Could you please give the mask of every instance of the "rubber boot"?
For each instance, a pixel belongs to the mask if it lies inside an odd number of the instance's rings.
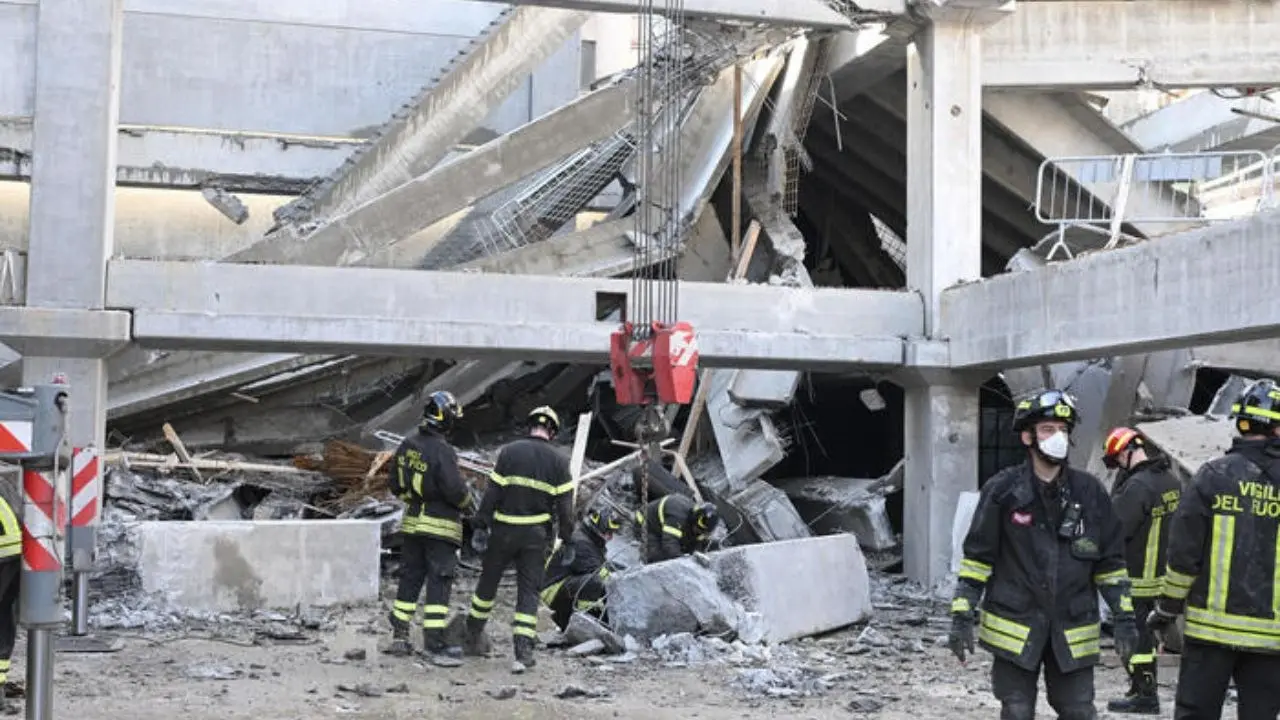
[[[536,665],[536,661],[534,657],[534,647],[535,643],[534,639],[524,636],[515,636],[513,641],[515,658],[511,667],[512,674],[522,674],[527,670],[531,669]]]
[[[424,646],[424,654],[427,660],[438,667],[457,667],[462,665],[463,648],[448,645],[445,641],[443,631],[438,629],[424,630],[423,642]]]
[[[466,633],[462,652],[467,656],[480,657],[488,657],[492,651],[492,645],[485,631],[485,623],[468,615],[466,625]]]
[[[397,617],[392,612],[389,617],[392,629],[392,641],[389,647],[385,650],[385,654],[392,656],[404,657],[414,654],[409,635],[410,627],[408,622]]]
[[[1108,701],[1108,710],[1116,713],[1158,715],[1160,711],[1160,707],[1154,665],[1144,665],[1134,665],[1133,677],[1134,681],[1130,693],[1123,698]]]

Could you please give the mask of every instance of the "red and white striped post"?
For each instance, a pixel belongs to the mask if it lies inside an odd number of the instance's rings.
[[[72,456],[69,520],[66,548],[70,558],[69,570],[73,573],[71,636],[84,636],[88,635],[88,586],[89,574],[95,561],[96,547],[96,534],[101,508],[101,466],[97,449],[92,446],[74,449]]]

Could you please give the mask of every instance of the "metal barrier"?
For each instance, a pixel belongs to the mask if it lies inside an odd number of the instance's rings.
[[[1123,231],[1124,225],[1139,226],[1143,236],[1154,234],[1143,225],[1194,225],[1243,217],[1274,204],[1274,174],[1278,154],[1259,151],[1135,154],[1049,158],[1040,165],[1037,180],[1035,212],[1039,222],[1057,226],[1057,239],[1047,255],[1051,261],[1060,248],[1069,258],[1071,253],[1066,243],[1066,231],[1074,229],[1106,236],[1105,250],[1113,248],[1122,240],[1137,240]]]

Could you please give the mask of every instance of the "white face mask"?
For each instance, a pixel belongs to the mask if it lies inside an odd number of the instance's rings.
[[[1057,460],[1062,460],[1066,458],[1069,450],[1069,441],[1067,433],[1059,431],[1047,438],[1038,442],[1039,449],[1048,457]]]

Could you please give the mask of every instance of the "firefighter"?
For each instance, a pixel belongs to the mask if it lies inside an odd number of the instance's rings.
[[[682,494],[672,494],[650,502],[643,512],[637,511],[635,517],[636,526],[639,532],[647,534],[646,563],[653,563],[705,551],[710,543],[710,536],[721,520],[714,504],[706,502],[695,504],[691,498]]]
[[[6,697],[5,690],[11,668],[11,659],[16,642],[18,626],[18,609],[21,579],[21,526],[13,508],[20,507],[21,497],[16,484],[6,479],[0,481],[0,714],[17,714],[21,708]]]
[[[606,561],[606,545],[621,525],[620,517],[611,509],[606,507],[591,512],[582,520],[569,543],[561,545],[548,560],[541,598],[553,612],[554,621],[561,630],[565,629],[573,612],[581,611],[604,618],[605,581],[613,570]]]
[[[1260,380],[1247,387],[1230,412],[1239,435],[1225,455],[1205,463],[1194,476],[1172,517],[1165,582],[1148,624],[1159,636],[1184,611],[1186,620],[1174,719],[1219,719],[1229,684],[1234,679],[1238,697],[1238,717],[1242,720],[1273,720],[1280,715],[1280,570],[1280,390],[1271,380]]]
[[[1016,404],[1012,427],[1027,450],[1027,462],[999,471],[982,488],[973,520],[964,542],[956,593],[951,606],[952,626],[948,645],[962,663],[974,649],[975,608],[982,607],[978,641],[994,655],[991,690],[1002,706],[1000,720],[1032,720],[1035,712],[1038,677],[1043,666],[1049,703],[1062,720],[1094,720],[1094,666],[1099,659],[1100,621],[1097,596],[1100,591],[1113,611],[1115,646],[1126,665],[1137,641],[1120,525],[1099,479],[1066,466],[1070,434],[1079,418],[1073,399],[1061,390],[1048,390]]]
[[[1163,581],[1170,522],[1180,496],[1181,484],[1172,472],[1168,458],[1156,451],[1140,433],[1129,427],[1116,427],[1108,436],[1104,444],[1103,464],[1117,472],[1112,492],[1113,509],[1120,522],[1126,546],[1126,556],[1138,632],[1138,643],[1127,668],[1132,683],[1125,697],[1108,701],[1108,709],[1113,712],[1139,714],[1160,714],[1157,688],[1157,661],[1154,635],[1146,628],[1146,619],[1153,609]]]
[[[466,625],[465,652],[474,655],[488,655],[490,646],[484,628],[493,608],[500,579],[507,566],[514,564],[517,572],[517,600],[513,617],[514,673],[521,673],[535,665],[533,652],[536,641],[537,612],[552,521],[557,520],[560,540],[569,544],[574,527],[572,510],[574,485],[567,456],[551,443],[560,430],[560,420],[552,408],[544,406],[533,409],[528,417],[530,436],[510,442],[499,451],[491,479],[474,522],[472,545],[483,554],[481,575],[474,593]]]
[[[426,584],[426,601],[423,607],[423,650],[430,662],[443,667],[455,667],[461,664],[461,648],[446,644],[445,635],[451,589],[457,566],[457,551],[461,545],[463,531],[460,513],[470,505],[469,488],[459,472],[456,452],[446,439],[464,412],[455,397],[449,392],[439,391],[430,395],[417,431],[406,438],[396,450],[389,475],[390,491],[407,503],[401,528],[403,538],[399,587],[390,617],[393,633],[393,642],[387,653],[394,655],[412,654],[409,630],[422,588]]]

